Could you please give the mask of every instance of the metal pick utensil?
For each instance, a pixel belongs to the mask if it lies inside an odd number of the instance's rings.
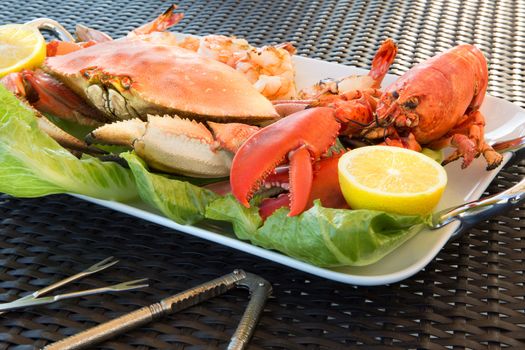
[[[522,179],[519,183],[504,191],[491,196],[442,210],[433,214],[429,226],[432,229],[437,229],[457,220],[460,222],[461,226],[452,234],[451,239],[455,238],[461,234],[464,230],[472,226],[478,222],[489,218],[520,204],[525,201],[525,179]],[[492,145],[495,150],[500,153],[511,152],[515,153],[525,147],[525,135],[517,138],[500,142]]]
[[[44,347],[45,350],[57,350],[82,349],[108,339],[131,329],[148,323],[165,315],[174,313],[226,292],[235,287],[247,288],[250,292],[250,300],[237,328],[229,343],[228,349],[237,350],[244,349],[250,339],[267,298],[271,293],[271,285],[261,277],[240,270],[236,270],[231,273],[187,290],[135,311]]]
[[[61,300],[90,295],[108,292],[118,292],[132,290],[149,286],[144,282],[148,279],[141,279],[119,283],[114,285],[97,288],[78,291],[43,297],[50,292],[82,278],[99,272],[112,266],[120,261],[110,257],[99,262],[76,274],[66,278],[18,299],[7,303],[0,303],[0,314],[16,309],[48,304]]]
[[[464,229],[456,230],[451,239],[456,236],[467,228],[482,220],[484,220],[514,207],[525,201],[525,179],[522,179],[519,183],[504,191],[494,195],[454,207],[437,212],[432,215],[432,221],[430,225],[432,229],[440,228],[455,220],[459,220]]]

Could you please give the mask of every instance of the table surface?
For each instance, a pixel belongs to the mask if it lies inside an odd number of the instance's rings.
[[[0,349],[34,349],[62,338],[239,268],[256,273],[269,280],[274,289],[250,344],[250,349],[332,349],[362,346],[366,348],[432,349],[453,348],[490,349],[505,347],[525,348],[525,251],[523,223],[524,207],[516,208],[505,214],[480,223],[446,246],[425,269],[411,278],[388,286],[362,287],[342,284],[313,276],[65,195],[57,195],[34,199],[20,199],[2,195],[0,199],[0,302],[8,301],[70,275],[108,256],[121,257],[121,262],[113,268],[77,283],[72,289],[93,288],[130,279],[148,277],[152,287],[134,292],[93,296],[55,303],[49,306],[29,309],[0,316]],[[366,68],[382,40],[391,36],[399,45],[399,54],[390,72],[400,74],[417,62],[461,42],[474,43],[484,51],[490,63],[489,93],[525,107],[525,3],[517,1],[370,1],[181,1],[177,4],[187,17],[175,29],[182,32],[203,35],[213,33],[234,34],[258,45],[292,41],[301,55]],[[204,349],[225,348],[249,299],[245,292],[237,290],[105,342],[101,349]],[[153,18],[170,5],[163,1],[108,1],[4,0],[0,9],[0,23],[23,22],[39,17],[55,18],[71,30],[79,22],[119,36]],[[520,180],[525,171],[523,157],[519,157],[500,173],[487,190],[487,194],[496,193]]]

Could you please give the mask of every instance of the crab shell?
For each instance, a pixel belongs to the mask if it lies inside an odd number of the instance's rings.
[[[64,55],[47,58],[43,68],[104,113],[112,120],[139,118],[145,120],[148,114],[165,115],[177,115],[202,121],[209,120],[220,122],[237,122],[253,124],[264,124],[277,119],[278,115],[270,101],[260,94],[241,73],[222,63],[200,56],[193,52],[182,48],[138,39],[125,38],[99,44]]]

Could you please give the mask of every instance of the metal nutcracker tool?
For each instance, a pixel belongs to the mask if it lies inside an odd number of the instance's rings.
[[[165,315],[177,312],[224,293],[235,287],[246,288],[250,291],[250,300],[237,328],[230,341],[228,349],[237,350],[244,349],[249,341],[268,297],[271,293],[271,285],[261,277],[240,270],[236,270],[231,273],[192,288],[117,318],[44,347],[45,350],[56,350],[83,349],[137,327],[148,323]]]

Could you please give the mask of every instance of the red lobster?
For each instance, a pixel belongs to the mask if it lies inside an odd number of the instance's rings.
[[[487,161],[487,171],[496,168],[502,162],[502,156],[484,141],[485,120],[479,109],[485,96],[488,82],[487,62],[482,52],[473,45],[463,44],[455,47],[415,66],[386,89],[377,106],[377,123],[364,130],[363,135],[370,139],[381,139],[387,136],[385,143],[395,145],[403,144],[412,149],[421,150],[421,145],[434,149],[440,149],[451,145],[457,150],[444,161],[443,165],[462,157],[463,159],[462,168],[468,167],[473,159],[482,154]]]
[[[319,161],[334,143],[341,130],[375,142],[421,150],[421,146],[438,149],[451,145],[457,149],[444,163],[463,157],[463,167],[467,166],[482,153],[487,162],[487,169],[493,169],[501,163],[502,157],[484,141],[484,119],[479,109],[486,91],[488,79],[487,63],[481,51],[472,45],[459,45],[412,68],[381,94],[376,110],[374,101],[369,94],[356,90],[341,93],[326,89],[320,92],[317,100],[308,106],[328,106],[308,109],[293,114],[261,130],[249,138],[235,155],[230,174],[232,193],[244,206],[249,206],[248,201],[276,166],[284,162],[289,161],[290,216],[298,215],[310,206],[313,180],[320,181],[314,188],[320,188],[324,183],[327,191],[338,182],[314,176]]]

